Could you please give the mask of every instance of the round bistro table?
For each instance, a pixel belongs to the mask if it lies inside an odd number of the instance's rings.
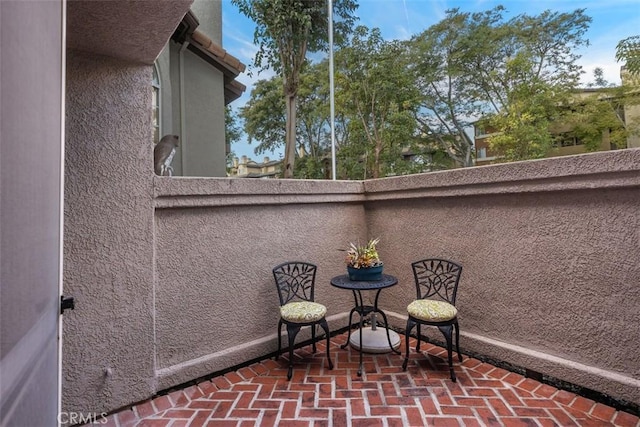
[[[333,277],[330,282],[332,286],[342,289],[351,290],[354,298],[355,306],[350,310],[349,317],[349,326],[347,342],[340,347],[344,349],[350,343],[360,351],[358,376],[362,376],[363,362],[363,352],[379,353],[392,351],[399,354],[400,339],[397,333],[389,330],[386,314],[382,310],[378,308],[378,301],[382,289],[388,288],[397,284],[397,278],[391,275],[383,274],[380,280],[372,281],[359,281],[351,280],[347,274]],[[355,343],[351,338],[351,331],[352,317],[354,312],[359,314],[360,318],[358,332],[354,333]],[[376,291],[376,293],[373,305],[366,305],[363,300],[362,291]],[[381,348],[377,342],[379,342],[379,333],[386,331],[386,335],[388,348]],[[380,314],[384,321],[384,331],[378,330],[375,317],[376,312]],[[371,328],[363,328],[363,323],[364,317],[372,313],[372,324]],[[392,343],[391,334],[394,338]]]

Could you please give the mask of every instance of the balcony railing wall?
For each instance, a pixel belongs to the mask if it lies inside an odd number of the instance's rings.
[[[331,329],[345,327],[352,295],[329,286],[331,276],[344,273],[344,250],[350,241],[381,237],[379,248],[387,272],[398,276],[400,284],[382,292],[381,303],[395,327],[404,328],[406,306],[415,294],[410,262],[429,256],[458,260],[464,267],[458,298],[463,351],[472,351],[635,402],[640,402],[640,264],[640,150],[628,150],[357,182],[345,181],[232,180],[211,178],[153,178],[152,266],[151,294],[144,322],[106,330],[99,337],[110,344],[84,348],[86,358],[75,356],[65,363],[67,405],[79,410],[109,410],[150,397],[153,393],[270,353],[276,349],[277,297],[270,269],[279,262],[296,259],[308,260],[319,265],[317,300],[328,306]],[[96,369],[85,360],[102,360],[115,372],[141,360],[154,369],[128,373],[127,380],[147,385],[144,392],[126,388],[125,380],[113,374],[101,383],[82,380]],[[94,269],[95,287],[77,288],[108,305],[106,315],[117,315],[118,292],[105,284],[99,268]],[[82,326],[82,317],[94,326],[96,313],[87,310],[78,315],[67,341],[96,335]],[[138,346],[134,354],[118,337],[132,334],[151,337],[152,345]],[[148,262],[144,256],[116,261],[126,265]],[[70,268],[87,269],[76,256]],[[82,396],[73,388],[85,381]],[[117,397],[104,390],[119,390]]]

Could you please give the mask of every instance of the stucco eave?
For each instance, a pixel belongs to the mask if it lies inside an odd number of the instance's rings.
[[[145,0],[134,1],[114,0],[76,0],[67,2],[67,48],[139,63],[152,64],[168,41],[184,15],[188,12],[193,0],[177,0],[167,1]]]

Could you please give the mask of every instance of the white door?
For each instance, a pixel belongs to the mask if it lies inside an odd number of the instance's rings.
[[[0,136],[0,426],[57,426],[59,399],[59,343],[58,339],[60,302],[62,177],[64,76],[64,23],[65,5],[62,0],[22,1],[0,1],[0,95],[1,101]]]

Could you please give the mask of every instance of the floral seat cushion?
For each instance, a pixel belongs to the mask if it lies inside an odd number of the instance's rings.
[[[280,307],[281,318],[289,322],[299,323],[314,322],[323,318],[326,314],[326,307],[323,305],[318,303],[307,301],[300,301],[296,302],[291,302]]]
[[[408,314],[413,317],[420,320],[432,322],[441,322],[451,320],[457,316],[457,310],[455,306],[443,301],[423,299],[415,300],[407,307]]]

